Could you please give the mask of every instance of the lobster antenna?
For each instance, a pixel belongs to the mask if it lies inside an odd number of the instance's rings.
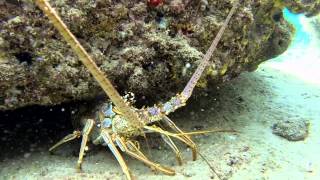
[[[64,23],[56,12],[46,0],[35,0],[35,2],[40,9],[44,12],[54,26],[63,37],[66,42],[70,45],[73,50],[92,75],[112,101],[118,108],[122,113],[125,118],[131,123],[135,123],[138,127],[138,123],[140,123],[138,114],[129,107],[124,101],[118,92],[111,83],[105,74],[101,71],[85,49],[82,46],[76,38]]]
[[[187,101],[187,99],[189,99],[192,94],[193,90],[194,89],[204,70],[207,66],[208,62],[212,56],[214,51],[216,50],[217,45],[219,42],[228,24],[238,5],[238,0],[236,0],[233,5],[233,6],[228,15],[226,19],[215,38],[201,61],[196,70],[189,81],[184,89],[181,94],[185,101]]]

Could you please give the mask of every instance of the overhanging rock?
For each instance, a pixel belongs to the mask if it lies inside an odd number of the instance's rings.
[[[84,46],[91,54],[100,68],[106,73],[120,92],[129,91],[134,92],[139,100],[143,97],[153,101],[163,100],[181,91],[193,72],[198,62],[210,44],[232,5],[232,1],[218,0],[199,1],[179,0],[166,1],[162,4],[149,4],[143,0],[124,0],[120,3],[109,0],[85,1],[49,1],[57,10],[62,18]],[[61,38],[45,16],[41,12],[30,0],[19,1],[0,1],[0,110],[7,110],[34,104],[45,105],[52,105],[73,100],[80,100],[92,98],[103,93],[97,84],[84,67],[67,44]],[[305,12],[310,15],[316,14],[319,10],[319,0],[306,3],[302,1],[254,1],[244,0],[238,9],[221,41],[209,67],[198,86],[205,89],[208,83],[217,84],[228,80],[238,75],[243,71],[254,70],[261,62],[278,55],[285,51],[289,45],[293,29],[282,17],[282,8],[286,6],[297,12]]]

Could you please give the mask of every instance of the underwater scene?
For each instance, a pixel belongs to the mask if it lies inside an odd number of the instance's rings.
[[[226,0],[83,0],[79,1],[57,0],[0,0],[0,180],[36,180],[40,179],[95,180],[105,179],[206,180],[316,180],[320,178],[320,0],[292,1],[276,0],[272,1]]]

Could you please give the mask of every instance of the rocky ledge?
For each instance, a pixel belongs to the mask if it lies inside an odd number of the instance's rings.
[[[232,0],[124,0],[120,1],[104,0],[83,0],[79,1],[58,0],[49,2],[54,6],[70,29],[92,56],[98,65],[108,76],[120,92],[130,91],[136,94],[138,101],[147,100],[154,102],[165,99],[181,91],[220,27],[232,5]],[[73,100],[83,100],[95,97],[103,92],[66,43],[56,31],[47,19],[31,0],[5,0],[0,2],[0,110],[14,109],[32,104],[45,105],[52,105]],[[282,10],[285,6],[295,12],[303,12],[311,16],[320,11],[320,1],[294,1],[280,0],[268,1],[258,0],[254,1],[244,0],[233,17],[221,41],[209,67],[198,86],[200,88],[211,88],[238,75],[243,71],[251,71],[256,69],[259,63],[278,55],[287,49],[294,30],[283,18]]]

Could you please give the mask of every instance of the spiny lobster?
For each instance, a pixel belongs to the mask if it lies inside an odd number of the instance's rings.
[[[153,132],[159,133],[164,141],[175,153],[179,164],[182,164],[182,159],[179,150],[171,138],[174,138],[183,142],[191,148],[193,160],[197,159],[197,146],[192,140],[189,135],[200,133],[206,133],[211,131],[194,132],[186,133],[177,127],[167,116],[170,113],[181,107],[185,106],[187,101],[190,97],[197,83],[208,63],[229,22],[237,7],[238,2],[234,2],[233,6],[221,28],[191,78],[182,92],[171,98],[168,102],[140,109],[134,108],[126,97],[122,98],[103,72],[97,66],[90,56],[63,22],[56,12],[46,0],[36,0],[34,1],[47,16],[55,27],[78,56],[79,58],[112,101],[101,105],[96,115],[93,119],[86,119],[81,123],[84,127],[82,131],[77,130],[63,138],[50,149],[51,152],[57,147],[66,142],[82,137],[82,139],[77,167],[80,171],[86,149],[86,143],[90,140],[95,144],[103,144],[108,146],[120,165],[125,175],[129,180],[133,178],[118,148],[123,152],[143,162],[151,168],[162,172],[168,175],[175,175],[175,170],[150,161],[140,150],[137,142],[133,141],[133,137],[140,136],[145,136],[146,133]],[[161,121],[176,133],[168,132],[153,123]]]

